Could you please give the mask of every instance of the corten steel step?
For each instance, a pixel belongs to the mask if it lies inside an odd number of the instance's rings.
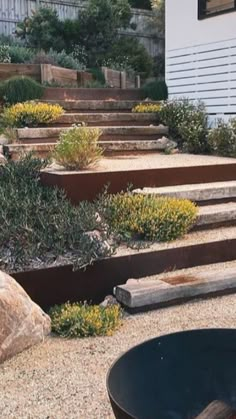
[[[132,126],[125,126],[105,127],[101,128],[102,134],[100,140],[104,141],[127,140],[142,140],[140,141],[149,140],[156,140],[164,136],[168,135],[168,128],[162,125],[156,126],[140,126],[136,127]],[[26,144],[40,143],[47,142],[47,143],[51,142],[53,143],[57,141],[61,132],[70,128],[66,127],[47,127],[45,128],[27,128],[17,129],[17,136],[19,141]]]
[[[136,105],[140,103],[140,101],[134,100],[122,100],[118,101],[114,100],[40,100],[40,102],[44,102],[52,104],[58,104],[62,106],[65,111],[70,112],[86,112],[84,113],[93,112],[110,112],[108,113],[117,112],[131,112]],[[159,104],[159,102],[152,101],[147,103]]]
[[[155,114],[149,113],[131,113],[133,112],[125,113],[116,112],[110,113],[99,113],[93,112],[87,113],[66,113],[61,116],[58,120],[49,126],[70,126],[74,124],[79,124],[83,122],[89,126],[142,126],[157,125],[157,119]]]
[[[154,188],[149,188],[137,189],[132,192],[139,193],[147,195],[166,196],[187,199],[197,202],[210,201],[229,199],[236,199],[236,179],[235,181],[219,182],[199,184],[192,184],[173,186]]]
[[[165,276],[161,275],[157,275],[137,280],[130,280],[125,284],[115,288],[114,293],[117,299],[123,306],[136,312],[151,309],[157,309],[157,308],[182,302],[198,297],[205,297],[226,294],[236,292],[236,266],[225,267],[225,265],[219,263],[217,269],[212,269],[208,266],[199,270],[191,269],[186,272],[178,271],[169,274]]]

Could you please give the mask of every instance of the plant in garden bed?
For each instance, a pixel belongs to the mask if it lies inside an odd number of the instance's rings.
[[[118,304],[113,305],[109,305],[106,307],[77,303],[73,304],[67,303],[60,306],[56,306],[51,309],[49,313],[52,321],[52,331],[63,337],[71,338],[75,337],[104,336],[108,336],[112,335],[114,331],[118,329],[121,324],[122,318],[122,310]]]
[[[63,131],[60,135],[59,142],[56,144],[54,154],[53,152],[53,157],[56,161],[67,169],[72,170],[82,170],[94,165],[98,162],[102,155],[102,150],[98,144],[99,137],[101,136],[102,132],[100,129],[83,126],[73,125],[69,130]]]
[[[59,105],[55,105],[44,103],[36,102],[30,101],[32,102],[19,103],[12,106],[4,109],[1,119],[2,123],[5,127],[36,127],[40,125],[51,123],[57,120],[63,113],[63,108]]]
[[[209,131],[208,136],[208,141],[211,152],[214,154],[227,157],[236,157],[236,119],[232,119],[227,123],[220,118],[217,122],[217,126]]]
[[[180,99],[178,100],[169,100],[162,102],[159,113],[160,121],[169,127],[170,135],[177,140],[178,144],[184,151],[198,154],[199,153],[205,153],[209,151],[207,140],[208,128],[208,119],[204,104],[201,102],[194,103],[187,99]]]
[[[122,239],[129,239],[142,238],[147,240],[160,241],[169,241],[174,240],[184,235],[193,225],[196,220],[197,214],[197,209],[194,203],[187,200],[182,200],[173,198],[163,197],[147,196],[139,194],[125,193],[121,193],[116,195],[108,195],[104,197],[103,207],[104,209],[104,216],[110,226],[120,235]]]
[[[165,81],[159,80],[155,80],[157,81],[153,81],[146,84],[142,87],[142,93],[144,98],[148,98],[154,100],[166,100],[168,96],[168,90]]]
[[[27,155],[24,159],[16,162],[10,161],[4,166],[0,167],[0,200],[1,204],[0,217],[0,269],[10,272],[43,266],[73,263],[76,268],[83,268],[101,258],[112,255],[113,246],[109,244],[110,233],[108,227],[98,215],[96,205],[92,203],[82,202],[75,208],[65,196],[64,192],[55,188],[43,187],[40,182],[40,171],[47,163]]]
[[[157,113],[160,111],[161,105],[162,104],[145,103],[141,103],[137,105],[132,109],[132,112],[137,113]]]
[[[44,87],[31,78],[24,76],[16,76],[5,81],[0,84],[0,99],[4,101],[6,104],[11,105],[31,100],[40,99],[42,96],[44,91]]]

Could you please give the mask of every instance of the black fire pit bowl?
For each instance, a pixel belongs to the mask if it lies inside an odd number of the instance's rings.
[[[203,329],[172,334],[153,339],[133,348],[118,359],[109,371],[107,379],[107,386],[110,399],[116,419],[134,418],[139,419],[192,419],[202,412],[212,401],[219,400],[236,409],[236,329]]]

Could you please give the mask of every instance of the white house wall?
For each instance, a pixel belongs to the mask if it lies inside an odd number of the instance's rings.
[[[187,97],[194,100],[199,99],[204,101],[210,114],[224,115],[236,114],[236,12],[229,13],[201,20],[198,20],[198,0],[166,0],[166,78],[169,91],[169,96],[178,98]]]

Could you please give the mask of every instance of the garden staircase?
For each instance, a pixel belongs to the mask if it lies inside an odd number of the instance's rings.
[[[102,132],[99,142],[105,154],[115,153],[115,155],[132,152],[153,152],[165,150],[166,146],[160,139],[168,135],[168,128],[162,125],[157,125],[155,115],[146,113],[141,114],[132,112],[133,107],[138,104],[140,100],[133,100],[131,94],[131,100],[121,98],[115,99],[117,95],[115,91],[113,99],[111,91],[106,98],[99,100],[97,96],[99,92],[103,98],[104,94],[99,90],[92,95],[92,89],[88,89],[87,95],[90,99],[86,100],[85,89],[83,89],[83,95],[81,100],[76,99],[71,99],[67,93],[66,100],[61,98],[57,99],[48,98],[44,101],[53,104],[59,104],[64,108],[65,112],[56,123],[40,128],[25,128],[17,130],[17,143],[7,146],[7,152],[15,160],[21,152],[26,152],[33,151],[44,158],[54,147],[59,138],[60,133],[75,124],[85,123],[86,125],[100,128]]]
[[[198,297],[206,297],[236,292],[236,180],[234,181],[205,183],[197,184],[191,184],[153,188],[135,189],[133,193],[148,195],[173,197],[187,199],[197,203],[199,207],[197,220],[195,226],[185,239],[179,241],[176,248],[172,248],[172,244],[168,244],[168,250],[174,254],[174,249],[180,255],[177,267],[182,268],[194,267],[193,269],[181,270],[176,271],[170,256],[169,274],[159,274],[161,268],[157,266],[157,274],[150,274],[148,267],[146,276],[140,277],[136,280],[131,280],[115,289],[116,298],[128,309],[134,312],[147,310],[181,302]],[[156,258],[160,257],[162,249],[156,251]],[[228,266],[221,262],[234,261]],[[218,263],[212,267],[211,263]],[[197,265],[207,265],[207,267]]]

